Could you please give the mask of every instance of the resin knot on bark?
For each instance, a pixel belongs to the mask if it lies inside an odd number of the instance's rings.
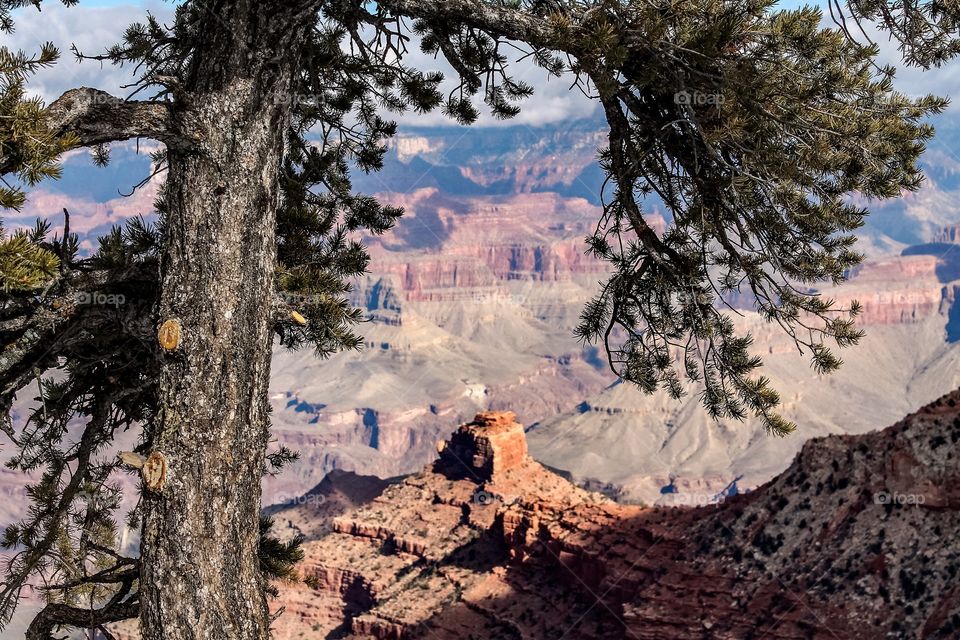
[[[167,462],[165,457],[162,453],[156,452],[152,452],[147,458],[141,470],[141,475],[147,488],[156,492],[161,491],[166,481],[167,471]]]
[[[176,350],[180,344],[182,333],[182,327],[179,321],[175,319],[168,319],[161,324],[158,333],[158,340],[162,348],[169,352]]]
[[[164,486],[167,474],[167,462],[165,456],[159,452],[153,452],[149,456],[145,457],[134,452],[119,452],[118,457],[124,465],[140,470],[141,475],[147,488],[153,491],[160,491]]]

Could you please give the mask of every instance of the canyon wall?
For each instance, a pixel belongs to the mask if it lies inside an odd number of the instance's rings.
[[[783,397],[786,417],[805,421],[806,429],[784,442],[771,443],[757,422],[711,421],[698,406],[695,388],[682,403],[616,385],[600,351],[572,337],[579,313],[606,273],[606,265],[583,254],[582,242],[598,210],[585,200],[542,193],[465,197],[427,188],[388,197],[409,210],[395,234],[373,241],[371,273],[359,282],[353,300],[367,310],[370,320],[361,328],[367,342],[362,353],[341,354],[319,364],[308,355],[278,353],[274,365],[274,424],[280,441],[303,452],[305,458],[285,476],[267,481],[267,499],[281,499],[318,482],[328,470],[338,468],[387,477],[410,472],[436,456],[431,443],[447,436],[448,425],[466,419],[478,410],[509,408],[530,426],[532,453],[552,467],[570,471],[579,482],[607,484],[620,499],[649,502],[680,499],[660,492],[672,483],[692,501],[741,477],[739,487],[754,487],[784,469],[806,438],[838,432],[858,433],[910,410],[960,384],[952,364],[960,365],[954,333],[960,336],[955,291],[960,282],[953,255],[924,245],[905,255],[870,260],[851,272],[849,283],[821,292],[847,307],[855,298],[863,309],[858,321],[868,334],[860,346],[840,352],[846,364],[833,378],[815,375],[790,339],[749,312],[749,300],[736,301],[745,314],[736,321],[753,336]],[[872,407],[866,412],[856,410],[865,400]],[[661,232],[667,222],[655,218]]]

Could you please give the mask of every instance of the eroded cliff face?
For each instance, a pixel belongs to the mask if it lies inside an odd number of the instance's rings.
[[[458,429],[431,466],[386,489],[367,504],[330,520],[330,532],[307,543],[302,584],[283,585],[276,607],[284,609],[273,625],[276,638],[434,639],[511,638],[528,640],[564,638],[633,638],[667,640],[775,638],[955,638],[960,631],[960,591],[956,587],[960,561],[960,392],[951,393],[886,430],[858,436],[833,436],[810,441],[784,473],[755,491],[700,508],[647,508],[619,504],[576,487],[527,456],[523,430],[511,413],[485,413]],[[302,518],[300,505],[275,512],[278,520]]]
[[[564,625],[583,613],[594,628],[613,630],[600,611],[590,611],[576,591],[549,575],[515,574],[509,569],[511,549],[504,522],[506,509],[521,503],[532,509],[554,504],[570,507],[598,504],[619,508],[604,497],[578,489],[533,461],[527,454],[523,430],[511,413],[485,413],[460,428],[441,448],[437,461],[422,472],[391,486],[367,505],[333,520],[333,533],[307,544],[308,561],[303,568],[304,584],[282,586],[278,604],[287,608],[274,627],[276,638],[323,637],[338,627],[351,634],[347,637],[403,638],[438,633],[444,638],[458,637],[509,638],[536,633],[538,637],[561,637]],[[290,602],[311,602],[312,593],[328,605],[331,595],[342,594],[332,612],[318,604],[294,609]],[[515,587],[525,595],[518,599]],[[282,522],[283,511],[274,515]]]

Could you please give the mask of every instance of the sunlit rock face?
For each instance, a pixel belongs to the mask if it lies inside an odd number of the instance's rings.
[[[513,412],[485,412],[477,415],[473,421],[462,426],[454,432],[449,441],[439,446],[440,458],[436,464],[446,468],[451,475],[468,473],[486,481],[491,481],[502,476],[509,471],[522,466],[527,460],[527,447],[522,425],[516,422]]]

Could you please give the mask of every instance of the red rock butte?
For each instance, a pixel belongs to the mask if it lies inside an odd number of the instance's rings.
[[[514,412],[484,412],[477,414],[472,422],[462,425],[452,436],[449,441],[438,447],[441,453],[440,465],[444,465],[456,475],[459,467],[476,476],[477,480],[490,481],[500,477],[509,470],[521,467],[527,459],[527,445],[523,426],[516,421]]]

